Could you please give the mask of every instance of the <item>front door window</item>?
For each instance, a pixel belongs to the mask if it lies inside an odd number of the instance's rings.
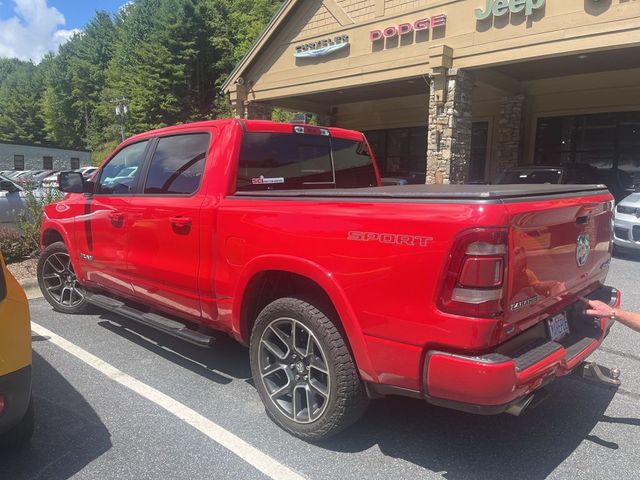
[[[137,180],[139,176],[148,142],[149,141],[143,141],[124,147],[114,156],[110,160],[101,171],[96,190],[96,194],[110,194],[120,195],[133,193],[136,187]]]

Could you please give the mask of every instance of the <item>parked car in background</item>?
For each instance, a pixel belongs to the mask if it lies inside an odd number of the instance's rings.
[[[104,185],[109,187],[116,191],[124,188],[128,189],[129,188],[138,169],[135,165],[134,167],[126,167],[119,171],[112,177],[108,177],[104,178],[103,183]]]
[[[31,395],[31,369],[32,359],[30,317],[27,299],[23,289],[7,269],[0,253],[0,452],[21,447],[29,440],[34,429],[34,413]]]
[[[15,227],[15,217],[25,210],[26,206],[25,195],[24,189],[15,182],[8,178],[0,175],[0,227]]]
[[[58,177],[59,172],[56,171],[50,175],[44,178],[40,186],[44,189],[50,189],[59,188]]]
[[[621,201],[616,207],[614,223],[614,244],[618,252],[633,251],[640,252],[640,193],[633,193]]]
[[[15,170],[13,171],[9,171],[5,176],[12,179],[26,172],[23,170]]]
[[[6,228],[15,229],[15,218],[27,209],[27,193],[24,188],[9,178],[0,175],[0,228]],[[32,190],[33,195],[39,198],[43,196],[44,192],[41,189],[37,188]]]
[[[97,170],[97,167],[91,166],[86,166],[88,167],[83,167],[75,170],[76,172],[80,172],[83,176],[85,180],[90,178],[93,173]]]
[[[53,170],[32,170],[34,171],[29,171],[13,180],[22,186],[27,187],[36,188],[41,186],[43,179],[51,175],[56,172]]]
[[[634,191],[633,178],[627,172],[617,169],[600,169],[587,164],[573,164],[560,166],[526,165],[509,169],[499,175],[493,183],[498,184],[605,184],[617,202],[618,202]]]

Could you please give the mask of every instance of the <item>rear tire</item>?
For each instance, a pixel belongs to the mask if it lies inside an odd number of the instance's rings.
[[[311,304],[296,298],[281,298],[266,306],[259,315],[253,329],[250,344],[250,361],[254,382],[269,417],[279,426],[296,437],[309,441],[317,441],[331,437],[356,422],[368,407],[368,398],[351,353],[340,331],[327,315]]]
[[[35,425],[33,399],[31,399],[27,410],[24,416],[18,424],[0,436],[0,451],[12,451],[19,450],[31,439]]]
[[[90,307],[84,295],[84,290],[78,281],[74,271],[66,245],[62,242],[57,242],[50,245],[42,252],[37,265],[37,275],[38,283],[44,297],[53,308],[60,312],[70,314],[78,314],[87,313]]]

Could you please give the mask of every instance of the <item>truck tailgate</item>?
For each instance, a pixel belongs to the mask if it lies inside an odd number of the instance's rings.
[[[505,204],[510,216],[510,241],[509,279],[504,306],[506,324],[522,322],[520,330],[540,321],[542,316],[555,313],[551,311],[576,300],[576,295],[582,294],[603,283],[607,275],[611,254],[613,203],[610,195],[600,194],[589,196],[542,202],[529,202]]]

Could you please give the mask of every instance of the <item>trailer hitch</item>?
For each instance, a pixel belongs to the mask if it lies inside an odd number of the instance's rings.
[[[589,362],[585,361],[575,369],[575,373],[581,377],[595,380],[607,386],[614,387],[618,387],[622,384],[619,379],[620,375],[620,370],[617,368],[609,368],[601,366],[594,362]]]

